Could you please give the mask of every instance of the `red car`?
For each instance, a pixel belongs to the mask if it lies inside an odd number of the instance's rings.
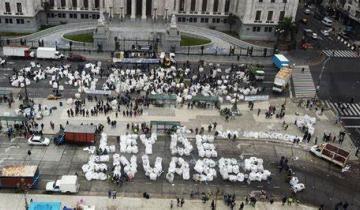
[[[69,56],[67,58],[68,61],[81,62],[82,62],[86,61],[86,58],[84,56],[76,54],[69,54]]]

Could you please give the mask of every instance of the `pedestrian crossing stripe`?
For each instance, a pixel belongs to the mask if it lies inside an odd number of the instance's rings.
[[[332,109],[340,116],[347,116],[351,117],[360,116],[360,104],[358,103],[343,103],[331,102],[328,100],[326,100],[325,103],[328,107]]]
[[[349,50],[323,50],[323,53],[328,56],[331,57],[345,57],[356,58],[360,57],[356,52]]]

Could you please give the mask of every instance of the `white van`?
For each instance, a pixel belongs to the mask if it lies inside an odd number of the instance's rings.
[[[322,21],[321,21],[324,25],[328,27],[332,27],[332,25],[333,21],[328,17],[324,17]]]

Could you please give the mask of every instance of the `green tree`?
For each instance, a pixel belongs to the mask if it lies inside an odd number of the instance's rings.
[[[231,13],[230,13],[227,19],[227,21],[229,25],[229,31],[233,31],[232,30],[233,25],[235,25],[237,21],[238,17],[235,15]]]
[[[295,40],[296,36],[297,27],[295,23],[292,19],[292,17],[284,17],[282,21],[280,21],[276,27],[276,30],[278,34],[278,37],[286,41],[287,41],[290,36],[291,40]]]

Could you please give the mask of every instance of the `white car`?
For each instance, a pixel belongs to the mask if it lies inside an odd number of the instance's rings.
[[[304,14],[309,15],[311,12],[311,10],[307,8],[307,9],[304,10]]]
[[[313,39],[318,39],[318,37],[317,33],[312,33],[312,35],[311,35]]]
[[[321,30],[321,34],[326,37],[327,36],[331,35],[330,34],[329,31],[325,30]]]
[[[31,145],[42,145],[46,146],[50,144],[50,139],[48,138],[35,135],[32,135],[28,140],[28,144]]]

